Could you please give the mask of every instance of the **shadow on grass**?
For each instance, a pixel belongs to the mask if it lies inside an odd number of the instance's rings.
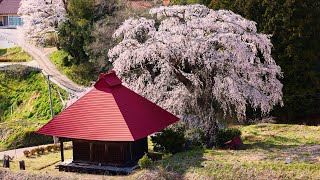
[[[244,150],[249,149],[261,149],[269,151],[273,151],[274,149],[281,150],[287,149],[290,148],[298,147],[300,145],[280,145],[268,142],[254,142],[256,143],[248,144],[244,144]]]
[[[204,149],[200,148],[197,148],[183,152],[178,153],[159,161],[156,163],[156,167],[152,170],[158,170],[155,168],[159,168],[161,169],[169,172],[173,172],[178,174],[181,176],[185,175],[188,170],[192,170],[194,168],[203,168],[202,162],[206,160],[203,156],[205,151]]]
[[[7,49],[1,49],[0,47],[0,56],[1,56],[7,53]]]
[[[284,136],[270,135],[259,135],[259,139],[255,139],[257,138],[254,136],[246,136],[245,139],[247,141],[252,143],[249,143],[244,145],[246,149],[251,149],[255,148],[267,150],[272,148],[275,149],[285,149],[289,148],[296,147],[303,144],[300,140],[292,138],[282,137]],[[262,139],[264,140],[259,140]]]

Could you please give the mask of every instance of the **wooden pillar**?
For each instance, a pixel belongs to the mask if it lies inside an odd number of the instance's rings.
[[[129,142],[130,148],[130,158],[131,162],[133,160],[132,147],[132,143],[134,142]]]
[[[61,157],[61,161],[64,162],[64,153],[63,142],[63,138],[59,138],[60,144]]]
[[[25,170],[25,162],[26,161],[23,160],[19,161],[20,170]]]
[[[93,152],[94,154],[93,149],[93,143],[90,143],[90,161],[93,161]]]
[[[148,135],[145,139],[146,148],[145,146],[146,150],[145,148],[147,154],[148,152]]]
[[[104,156],[104,160],[102,161],[107,162],[109,157],[108,158],[108,153],[109,151],[107,143],[105,143],[105,149]]]
[[[6,168],[10,168],[10,157],[6,155],[4,155],[3,162],[3,167]]]

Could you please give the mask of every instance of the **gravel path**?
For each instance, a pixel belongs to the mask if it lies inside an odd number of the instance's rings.
[[[11,157],[17,158],[22,157],[24,156],[23,151],[27,150],[31,151],[30,150],[36,147],[40,147],[38,146],[32,146],[34,147],[29,147],[17,149],[9,150],[1,152],[0,153],[0,160],[2,160],[4,156],[5,155],[9,155]],[[39,146],[44,146],[42,145],[41,145]]]
[[[29,62],[10,63],[4,62],[6,63],[0,63],[0,68],[4,68],[11,65],[17,64],[34,67],[41,69],[44,75],[51,75],[50,80],[57,85],[71,94],[75,94],[83,91],[84,88],[74,83],[59,71],[49,58],[49,53],[53,52],[54,48],[49,48],[45,49],[37,47],[26,42],[21,40],[18,36],[18,30],[14,29],[0,29],[0,36],[6,39],[11,42],[15,43],[32,56],[34,60]],[[29,147],[11,150],[0,152],[0,160],[2,160],[4,155],[8,155],[12,157],[18,158],[24,156],[23,151],[26,150],[30,150],[39,146],[32,146],[34,147]]]
[[[73,82],[58,70],[54,64],[53,64],[48,55],[49,52],[42,48],[38,47],[35,46],[21,39],[24,39],[20,37],[19,36],[18,30],[14,29],[0,29],[0,36],[1,36],[14,43],[21,47],[23,49],[31,55],[38,64],[42,70],[43,74],[47,75],[51,75],[50,81],[51,79],[51,81],[67,91],[72,94],[75,94],[83,91],[83,87],[79,86]]]

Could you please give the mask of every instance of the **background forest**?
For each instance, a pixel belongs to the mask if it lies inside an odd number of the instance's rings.
[[[282,179],[316,179],[320,176],[319,171],[320,153],[319,139],[320,109],[318,104],[320,100],[320,2],[316,0],[159,0],[150,1],[123,0],[22,0],[19,12],[25,24],[17,29],[23,34],[27,41],[41,47],[54,49],[47,55],[59,70],[75,83],[84,87],[92,86],[100,73],[105,73],[112,69],[117,73],[125,86],[179,117],[182,121],[148,137],[149,153],[163,153],[163,160],[155,161],[145,155],[142,159],[146,165],[139,164],[142,169],[127,177],[135,179],[235,179]],[[2,100],[0,108],[0,150],[4,150],[53,142],[51,137],[37,135],[33,132],[51,119],[46,78],[36,69],[27,70],[19,68],[0,74],[0,99]],[[59,162],[58,154],[49,152],[37,153],[25,158],[29,168],[39,172],[55,171],[53,165]],[[67,105],[83,95],[69,93],[53,85],[53,110],[55,115],[61,112]],[[32,57],[20,49],[0,49],[0,57],[7,59],[8,52],[15,51],[25,57],[24,61],[31,61]],[[234,138],[239,138],[241,142],[241,151],[235,151],[225,144],[234,142]],[[0,178],[12,175],[0,169]],[[71,158],[72,154],[69,148],[66,157]],[[168,7],[162,5],[169,3]]]
[[[255,0],[241,1],[222,0],[202,1],[174,0],[169,3],[175,5],[202,4],[214,10],[225,9],[240,15],[249,20],[256,22],[257,32],[271,35],[271,42],[273,46],[271,56],[281,68],[282,73],[276,73],[282,84],[283,100],[284,106],[277,105],[270,114],[275,117],[278,123],[306,123],[311,125],[319,124],[320,109],[316,106],[320,99],[320,61],[318,60],[320,51],[318,43],[320,26],[319,19],[320,7],[318,1],[312,0],[305,1],[299,0],[287,0],[275,1]],[[95,0],[55,0],[36,6],[30,6],[36,1],[30,0],[23,0],[19,11],[26,22],[22,29],[29,39],[40,46],[56,46],[58,50],[50,55],[51,59],[60,70],[75,82],[82,85],[89,86],[96,80],[99,73],[106,72],[113,68],[110,59],[110,49],[121,43],[121,35],[113,36],[113,34],[124,21],[131,17],[141,17],[150,18],[148,12],[152,7],[159,6],[162,2],[153,1]],[[249,107],[245,107],[245,119],[238,122],[248,124],[262,119],[267,116],[261,112],[260,106],[251,107],[246,103]],[[40,18],[39,14],[45,16],[48,20],[47,24],[36,20]],[[223,121],[228,122],[227,118],[236,119],[232,113],[230,117],[222,117]],[[261,64],[265,63],[263,57]],[[260,54],[261,57],[266,55]]]
[[[271,39],[273,44],[272,55],[283,72],[283,77],[281,80],[284,85],[283,91],[284,95],[283,98],[285,106],[281,107],[277,107],[273,110],[272,115],[278,118],[278,122],[287,123],[302,123],[315,124],[319,123],[320,109],[318,105],[320,98],[320,48],[319,43],[320,19],[318,18],[320,14],[320,2],[315,0],[283,0],[279,1],[249,0],[245,1],[241,0],[232,1],[228,0],[198,1],[176,0],[170,3],[182,5],[198,3],[203,4],[213,9],[227,9],[239,14],[248,19],[256,22],[258,31],[272,35]],[[109,49],[115,45],[116,40],[112,38],[112,33],[126,18],[138,15],[145,15],[148,10],[148,6],[152,6],[154,2],[148,2],[146,7],[115,0],[113,1],[94,0],[88,1],[78,1],[70,0],[68,6],[67,15],[67,20],[59,27],[59,47],[72,56],[63,57],[63,66],[70,66],[75,65],[74,72],[89,81],[96,80],[92,75],[107,71],[111,66],[108,60],[107,54]],[[258,111],[248,110],[247,115],[253,119],[261,117]]]

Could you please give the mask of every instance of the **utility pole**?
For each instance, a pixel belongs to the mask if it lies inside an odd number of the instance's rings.
[[[47,81],[49,94],[50,106],[51,118],[55,117],[54,116],[53,109],[52,97],[51,93],[52,94],[51,90],[50,79],[51,75],[47,75]],[[55,136],[53,136],[54,145],[55,143],[56,145],[59,141],[57,137]]]

